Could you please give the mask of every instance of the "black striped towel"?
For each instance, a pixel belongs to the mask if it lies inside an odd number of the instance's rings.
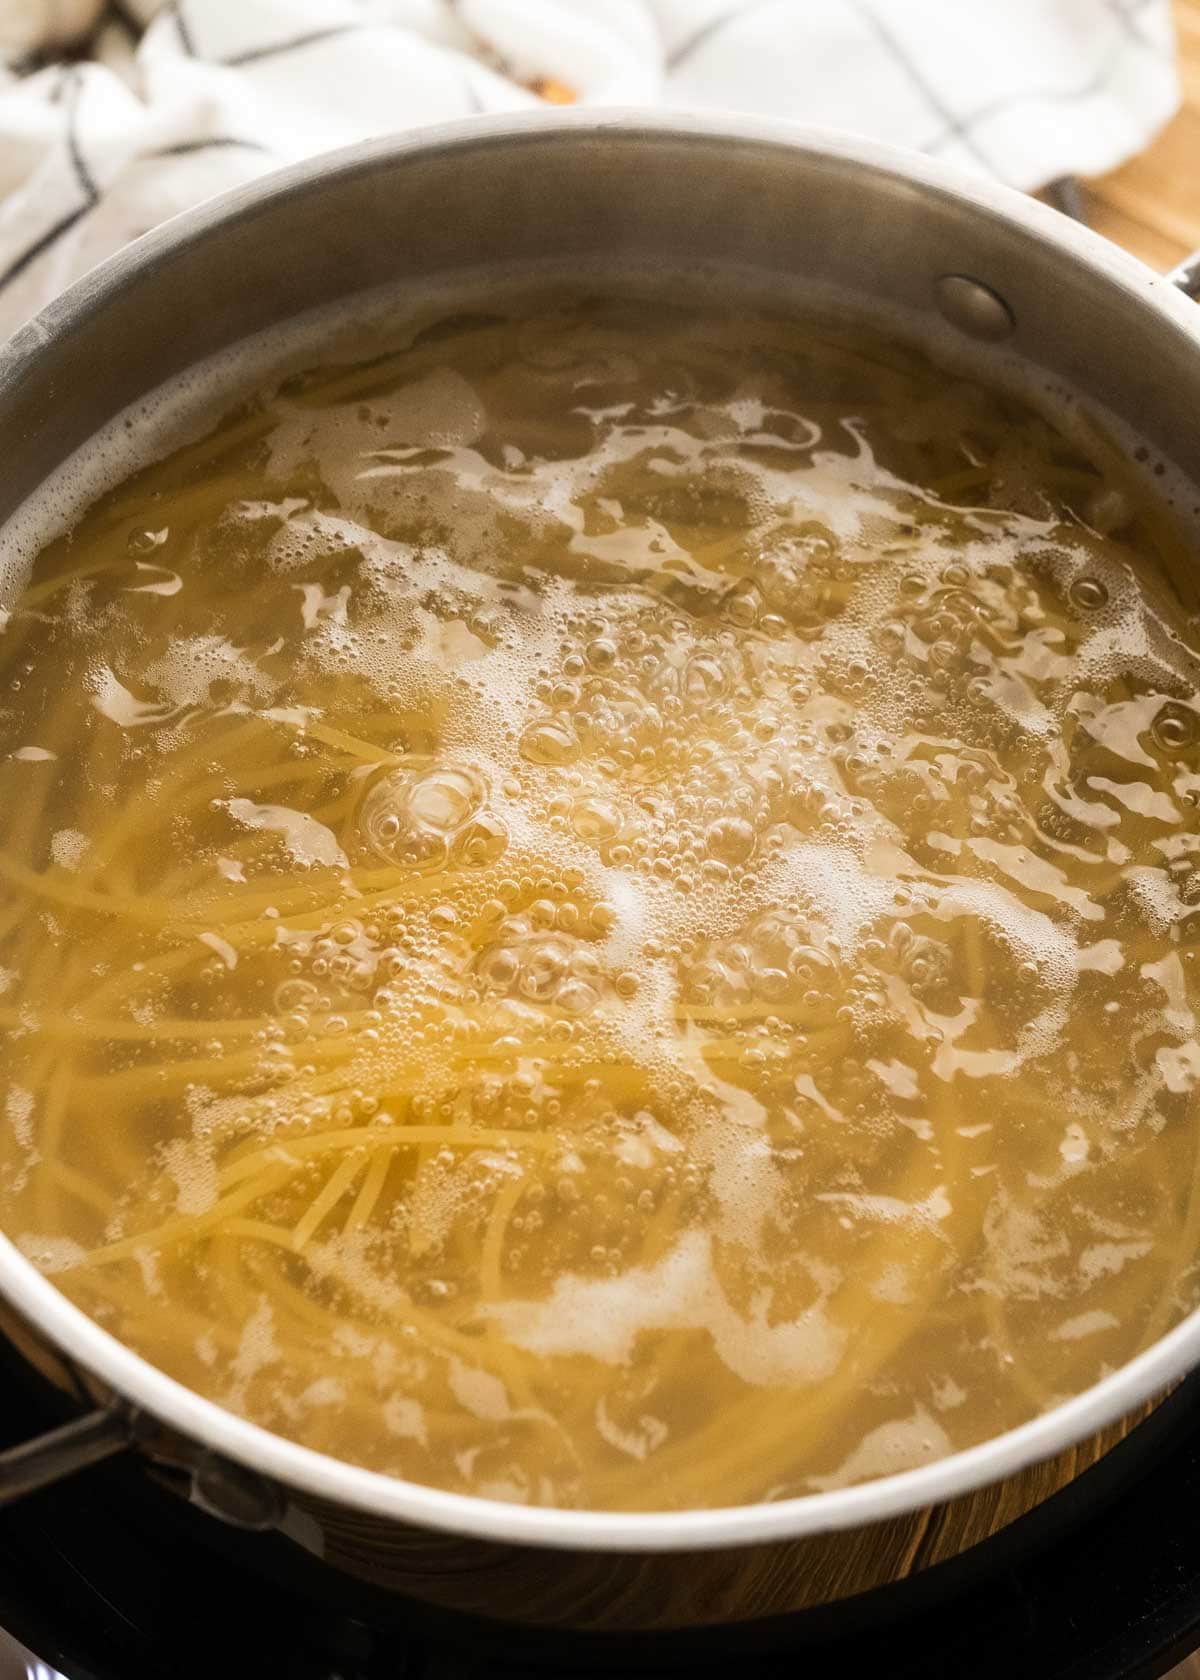
[[[1178,105],[1178,85],[1168,0],[173,0],[119,0],[0,0],[0,168],[0,336],[10,331],[78,275],[156,222],[220,190],[311,153],[412,125],[551,101],[743,110],[847,129],[915,148],[1028,189],[1068,174],[1099,174],[1141,148]]]

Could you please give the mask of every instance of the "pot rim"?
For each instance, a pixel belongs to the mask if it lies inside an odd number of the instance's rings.
[[[141,1411],[287,1487],[396,1522],[485,1540],[551,1548],[644,1552],[687,1551],[793,1539],[862,1525],[943,1502],[1052,1456],[1129,1412],[1200,1362],[1200,1307],[1145,1351],[1093,1386],[1016,1429],[924,1466],[842,1489],[751,1505],[649,1513],[531,1507],[447,1491],[371,1471],[296,1444],[223,1408],[161,1372],[85,1315],[0,1234],[0,1292],[54,1343]],[[617,134],[632,142],[661,140],[782,149],[887,175],[1019,227],[1127,293],[1131,305],[1162,313],[1200,352],[1200,314],[1174,285],[1102,237],[1018,192],[890,145],[780,120],[619,108],[527,113],[455,121],[326,153],[276,172],[173,217],[90,271],[21,328],[0,354],[0,399],[31,371],[45,342],[86,327],[89,317],[136,275],[263,206],[309,190],[314,184],[400,162],[409,155],[539,143],[575,134]]]

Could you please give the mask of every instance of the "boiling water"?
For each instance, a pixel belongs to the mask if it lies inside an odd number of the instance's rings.
[[[41,555],[2,632],[0,1022],[5,1030],[3,1220],[29,1257],[113,1333],[191,1387],[309,1446],[419,1481],[507,1500],[637,1509],[724,1504],[826,1489],[918,1464],[1018,1424],[1130,1358],[1200,1297],[1195,934],[1200,904],[1196,632],[1172,586],[1190,558],[1101,444],[1086,453],[1028,410],[865,335],[619,297],[513,316],[448,318],[374,361],[299,375],[105,497]]]

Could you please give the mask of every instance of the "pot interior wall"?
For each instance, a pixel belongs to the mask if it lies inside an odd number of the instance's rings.
[[[1115,259],[1109,275],[1074,259],[1037,230],[1056,223],[1055,213],[1028,205],[1028,220],[1014,221],[989,204],[805,143],[788,144],[707,132],[682,133],[628,120],[583,127],[490,125],[444,137],[363,147],[213,203],[175,231],[168,225],[83,281],[14,340],[0,367],[0,429],[6,464],[0,499],[1,521],[60,463],[121,409],[192,365],[255,332],[368,288],[486,269],[556,261],[587,277],[618,261],[703,269],[730,263],[816,284],[849,300],[867,297],[935,321],[932,285],[941,274],[966,271],[1004,295],[1017,319],[1012,352],[1110,408],[1188,476],[1200,477],[1200,449],[1192,419],[1200,392],[1198,341],[1176,320],[1142,307],[1135,294],[1146,282]],[[940,328],[948,349],[963,342],[953,327]]]

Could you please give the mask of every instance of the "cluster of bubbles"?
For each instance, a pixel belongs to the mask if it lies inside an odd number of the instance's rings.
[[[862,951],[864,959],[882,972],[894,971],[904,979],[914,999],[939,1007],[942,1012],[951,1013],[958,1000],[954,952],[947,941],[917,932],[907,920],[897,920],[887,929],[885,938],[875,934],[864,941]]]
[[[710,1006],[715,1014],[759,1003],[769,1010],[784,1009],[797,1018],[814,1022],[831,1016],[846,982],[837,941],[822,927],[804,916],[770,909],[751,918],[731,936],[705,941],[682,972],[683,996],[698,1005]]]
[[[740,630],[754,630],[773,640],[784,638],[798,643],[835,642],[846,603],[846,586],[855,580],[858,565],[829,527],[817,519],[798,521],[786,518],[768,521],[749,546],[749,571],[724,600],[724,614]]]
[[[593,944],[572,931],[579,918],[576,906],[535,901],[527,914],[506,918],[497,930],[495,939],[475,959],[474,972],[486,998],[511,997],[566,1013],[570,1018],[589,1014],[611,988],[602,961]],[[562,929],[563,918],[568,922],[568,929]]]
[[[357,818],[358,833],[380,860],[416,871],[433,873],[452,863],[476,869],[498,862],[509,844],[505,823],[488,807],[489,785],[481,769],[465,763],[419,761],[392,771],[375,781],[363,799]]]
[[[810,692],[793,668],[794,648],[750,621],[735,622],[748,589],[740,582],[716,612],[705,616],[659,611],[637,596],[608,597],[603,615],[568,614],[555,661],[542,667],[534,692],[537,708],[519,736],[519,756],[533,770],[548,827],[585,845],[610,866],[688,891],[737,879],[752,882],[759,865],[786,845],[785,823],[807,829],[832,813],[829,796],[837,791],[814,773],[814,733],[797,721],[796,707]]]

